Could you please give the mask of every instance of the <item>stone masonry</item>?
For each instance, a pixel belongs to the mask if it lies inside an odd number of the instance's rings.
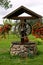
[[[37,47],[36,43],[32,42],[27,43],[29,44],[24,43],[26,44],[20,44],[16,42],[13,42],[10,48],[10,54],[13,55],[18,55],[22,57],[26,57],[30,54],[35,55],[37,54]]]

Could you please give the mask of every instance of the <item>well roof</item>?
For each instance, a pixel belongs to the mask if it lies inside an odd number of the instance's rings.
[[[10,13],[4,17],[2,18],[14,19],[19,19],[24,18],[25,19],[38,18],[42,18],[42,16],[34,12],[27,8],[23,6],[20,6],[20,7]],[[25,17],[17,17],[21,14],[24,13],[24,12],[32,16],[33,17],[26,16],[28,17],[23,16]]]

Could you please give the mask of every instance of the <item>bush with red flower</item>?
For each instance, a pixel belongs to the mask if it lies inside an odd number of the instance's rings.
[[[0,27],[0,36],[1,34],[3,39],[3,37],[6,38],[6,34],[9,34],[9,32],[11,29],[12,25],[10,24],[6,24]]]
[[[33,25],[32,30],[32,34],[37,38],[43,38],[43,25],[41,23],[37,22],[37,23]]]

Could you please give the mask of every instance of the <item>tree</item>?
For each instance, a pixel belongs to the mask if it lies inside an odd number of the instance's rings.
[[[11,6],[12,8],[12,4],[9,3],[12,1],[6,0],[0,0],[0,6],[5,8],[6,9],[10,8]]]
[[[4,26],[6,24],[11,24],[12,26],[12,20],[10,19],[4,19],[3,22]]]

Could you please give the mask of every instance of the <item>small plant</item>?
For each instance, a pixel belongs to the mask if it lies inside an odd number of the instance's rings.
[[[38,39],[35,39],[36,44],[38,45],[42,44],[42,40],[40,38],[36,38]]]

